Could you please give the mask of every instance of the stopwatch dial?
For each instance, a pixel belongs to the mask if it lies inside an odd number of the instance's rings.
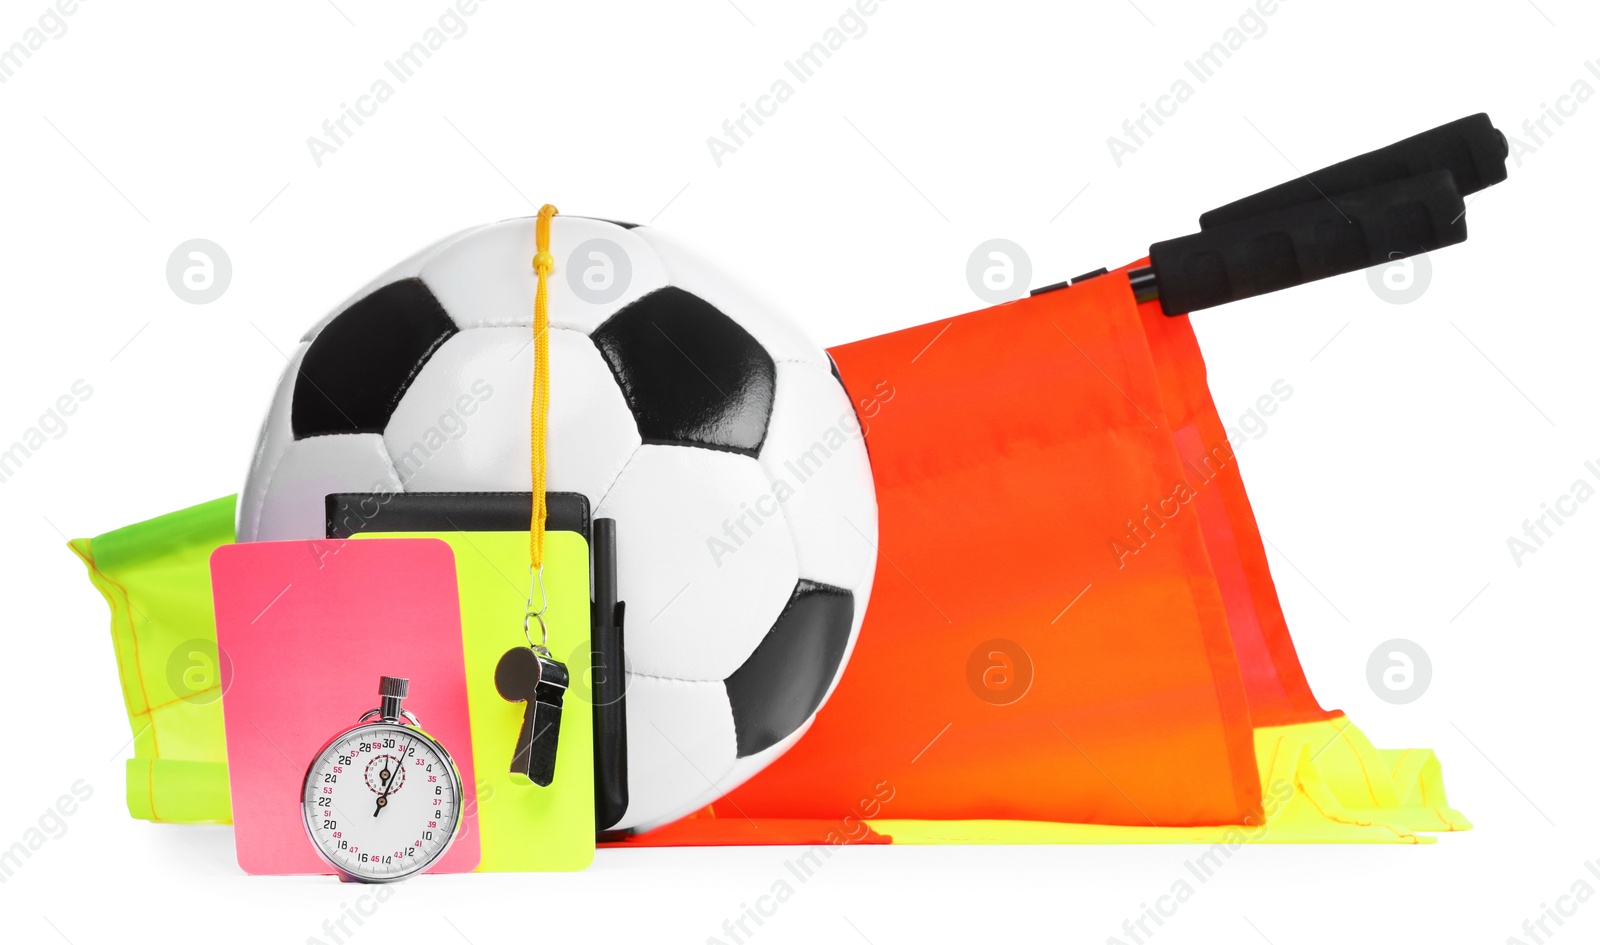
[[[453,765],[439,745],[417,730],[398,724],[377,723],[358,727],[334,739],[318,756],[308,772],[303,799],[305,822],[313,842],[332,865],[355,877],[379,881],[398,879],[426,868],[446,852],[460,817],[460,783]]]

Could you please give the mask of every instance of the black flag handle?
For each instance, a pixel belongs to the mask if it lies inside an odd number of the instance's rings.
[[[1286,182],[1201,214],[1199,232],[1151,244],[1149,265],[1127,273],[1140,302],[1158,299],[1165,314],[1176,316],[1456,244],[1466,239],[1465,197],[1505,179],[1508,143],[1481,112]]]
[[[1464,197],[1505,179],[1508,144],[1482,112],[1294,179],[1202,214],[1198,233],[1151,244],[1149,273],[1130,273],[1141,296],[1158,298],[1166,315],[1180,315],[1463,242],[1467,237]]]

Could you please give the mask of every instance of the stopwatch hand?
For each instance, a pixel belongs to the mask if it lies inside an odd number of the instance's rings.
[[[400,780],[400,766],[404,758],[409,755],[411,748],[415,743],[412,739],[402,753],[401,759],[396,761],[396,770],[386,783],[384,791],[378,796],[374,814],[375,818],[380,814],[386,805],[388,796],[397,785]],[[387,770],[388,757],[385,757],[385,770]]]

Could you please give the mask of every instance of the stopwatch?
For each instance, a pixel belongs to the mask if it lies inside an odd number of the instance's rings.
[[[330,739],[307,768],[302,794],[303,822],[313,846],[344,880],[378,883],[397,881],[425,870],[445,854],[458,832],[462,815],[462,787],[460,775],[447,749],[419,728],[415,716],[401,708],[410,688],[406,678],[380,676],[380,706],[364,713],[355,725]]]

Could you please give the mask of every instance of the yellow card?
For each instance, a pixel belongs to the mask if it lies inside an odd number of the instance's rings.
[[[563,703],[554,782],[543,789],[510,774],[509,766],[523,721],[525,705],[504,700],[495,688],[495,667],[510,648],[528,646],[522,628],[528,589],[528,532],[438,532],[363,532],[354,536],[360,540],[427,537],[445,540],[454,550],[457,569],[482,857],[476,871],[574,871],[586,869],[593,860],[595,832],[592,730],[589,547],[582,535],[571,531],[549,531],[545,539],[544,584],[550,600],[546,618],[551,656],[567,665],[571,682]]]

